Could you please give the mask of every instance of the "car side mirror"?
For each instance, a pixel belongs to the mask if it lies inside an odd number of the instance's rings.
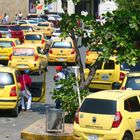
[[[122,88],[121,87],[121,84],[117,82],[113,84],[112,87],[113,90],[118,89]]]

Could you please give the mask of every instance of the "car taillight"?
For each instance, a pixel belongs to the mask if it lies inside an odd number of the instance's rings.
[[[50,48],[49,53],[52,54],[53,54],[53,52]]]
[[[10,96],[17,96],[16,87],[15,85],[14,87],[12,87],[10,92]]]
[[[34,56],[34,61],[37,61],[39,57],[36,53]]]
[[[89,55],[89,51],[86,51],[86,55],[88,56]]]
[[[120,71],[120,76],[119,80],[123,80],[125,78],[125,74],[121,72]]]
[[[9,55],[9,59],[11,62],[12,58],[12,54]]]
[[[75,121],[78,125],[79,123],[79,112],[80,108],[79,107],[76,111],[75,116]]]
[[[45,42],[45,40],[43,38],[41,44],[44,44]]]
[[[75,49],[72,49],[71,54],[74,54],[75,53]]]
[[[122,120],[122,116],[120,112],[116,112],[112,126],[112,128],[117,128],[120,124]]]

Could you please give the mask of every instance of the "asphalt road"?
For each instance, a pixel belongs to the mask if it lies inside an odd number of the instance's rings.
[[[3,112],[1,110],[0,115],[0,140],[21,140],[20,136],[20,132],[27,127],[38,120],[44,118],[46,115],[46,106],[50,105],[54,105],[54,102],[51,97],[50,92],[53,90],[54,86],[53,76],[55,73],[55,67],[53,66],[49,66],[48,69],[48,71],[46,75],[47,80],[46,87],[47,85],[46,102],[45,104],[35,103],[32,104],[32,112],[20,112],[18,117],[16,118],[12,117],[11,118],[9,113]],[[85,51],[86,49],[82,47],[80,50],[83,62],[85,61],[85,57],[82,56],[85,56]]]

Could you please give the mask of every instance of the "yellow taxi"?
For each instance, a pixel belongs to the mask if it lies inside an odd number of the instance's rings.
[[[99,50],[92,50],[94,51],[87,50],[86,53],[86,59],[85,64],[86,68],[89,68],[91,64],[94,64],[96,60],[99,56],[101,54],[102,50],[101,49]]]
[[[40,32],[45,33],[48,38],[52,38],[51,37],[54,31],[53,23],[49,22],[42,22],[38,23],[38,25],[36,27],[36,31]]]
[[[19,111],[21,103],[21,86],[19,82],[17,77],[19,76],[19,72],[14,68],[9,67],[0,65],[0,110],[5,110],[10,111],[8,110],[12,111],[12,115],[16,117],[18,116]]]
[[[140,90],[140,73],[138,72],[131,72],[127,74],[124,79],[122,83],[122,85],[120,85],[120,89],[125,90],[129,89],[134,90]]]
[[[25,36],[26,33],[33,32],[34,32],[34,26],[29,24],[22,24],[21,23],[20,28],[23,32]]]
[[[46,55],[40,47],[36,46],[33,44],[24,44],[20,45],[14,48],[13,52],[10,56],[8,64],[8,66],[14,67],[21,71],[25,69],[29,69],[31,71],[36,71],[39,75],[42,71],[43,70],[47,70],[47,57]]]
[[[49,49],[48,56],[48,61],[49,63],[60,62],[65,62],[70,63],[75,65],[77,60],[76,59],[76,55],[77,57],[76,53],[75,48],[73,41],[70,37],[66,37],[68,38],[63,39],[65,38],[58,38],[53,40],[51,45]]]
[[[4,64],[5,63],[7,65],[9,58],[9,57],[13,50],[16,46],[21,44],[22,43],[18,40],[20,39],[12,38],[0,38],[0,61]]]
[[[73,128],[73,134],[74,140],[140,140],[140,92],[128,90],[106,90],[104,91],[97,92],[91,94],[86,97],[77,111],[75,115],[75,120]]]
[[[46,35],[44,33],[36,32],[30,32],[32,33],[27,33],[25,34],[25,38],[24,43],[29,44],[36,44],[39,45],[46,53],[48,50],[50,45],[50,41],[48,40]]]
[[[134,72],[139,71],[140,65],[138,64],[134,66],[130,66],[126,63],[118,63],[117,58],[117,56],[111,56],[108,61],[102,62],[104,61],[99,61],[97,65],[97,69],[92,81],[91,82],[89,86],[90,90],[98,91],[99,90],[108,90],[113,89],[114,85],[117,83],[123,84],[122,83],[123,79],[124,81],[125,75],[129,72]],[[88,77],[89,71],[89,69],[85,69],[84,71],[85,75],[85,77]]]

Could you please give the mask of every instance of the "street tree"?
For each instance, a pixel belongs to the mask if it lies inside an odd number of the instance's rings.
[[[118,3],[118,9],[114,11],[111,13],[108,12],[102,16],[103,18],[104,23],[102,25],[101,22],[96,21],[95,17],[88,15],[86,16],[73,14],[69,15],[67,11],[67,0],[61,0],[62,4],[62,8],[63,8],[65,13],[61,22],[61,29],[63,33],[63,36],[71,36],[74,42],[76,48],[77,56],[77,61],[80,68],[79,67],[80,75],[80,89],[83,90],[87,89],[87,88],[95,74],[98,63],[102,58],[102,61],[107,61],[111,55],[117,55],[118,62],[120,63],[125,62],[129,64],[130,65],[134,65],[138,63],[139,62],[140,46],[140,15],[140,8],[139,1],[137,0],[116,0],[116,3]],[[77,43],[77,37],[80,37],[79,36],[83,38],[83,45],[89,49],[90,50],[99,49],[99,48],[103,50],[101,54],[95,63],[91,65],[89,74],[87,78],[85,79],[83,67],[79,50]],[[91,33],[89,37],[86,32],[85,28],[87,28],[94,31]],[[74,2],[78,4],[79,0],[73,0]],[[47,1],[51,3],[51,0]],[[86,33],[86,38],[85,36]]]

